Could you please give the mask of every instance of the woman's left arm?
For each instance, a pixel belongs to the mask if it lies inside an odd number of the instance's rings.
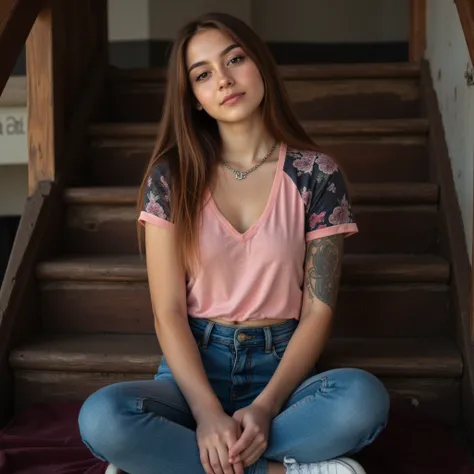
[[[280,412],[282,406],[296,388],[307,376],[314,367],[321,354],[329,336],[339,288],[342,264],[344,234],[338,234],[330,236],[318,238],[308,242],[306,250],[303,299],[299,323],[273,376],[263,391],[256,398],[253,403],[271,412],[274,417]]]

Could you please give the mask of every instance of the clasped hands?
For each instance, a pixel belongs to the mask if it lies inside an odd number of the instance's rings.
[[[256,404],[252,404],[235,412],[231,418],[223,411],[206,415],[205,419],[198,421],[196,434],[200,452],[200,459],[206,474],[244,474],[244,469],[258,460],[267,447],[271,421],[273,417],[270,411]]]

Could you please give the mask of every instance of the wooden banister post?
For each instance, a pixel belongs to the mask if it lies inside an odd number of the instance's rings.
[[[410,62],[419,62],[423,57],[426,46],[426,0],[411,0],[410,5],[410,26],[409,49],[409,58]]]
[[[69,125],[74,112],[78,106],[78,101],[97,61],[108,62],[107,5],[106,0],[45,0],[45,4],[36,21],[26,42],[29,170],[29,192],[31,196],[40,181],[56,181],[67,164],[68,157],[64,155],[65,136],[69,133]]]

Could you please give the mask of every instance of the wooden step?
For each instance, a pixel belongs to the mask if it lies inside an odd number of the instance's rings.
[[[359,233],[346,240],[345,245],[346,252],[353,253],[419,253],[434,252],[437,245],[437,231],[439,218],[436,204],[406,205],[354,205],[353,207],[354,216],[359,228]],[[121,197],[117,199],[118,204],[95,204],[90,196],[84,195],[69,195],[67,199],[73,201],[68,205],[66,230],[64,243],[66,253],[138,253],[137,229],[136,225],[138,213],[135,205],[120,203]],[[75,203],[82,198],[90,200],[86,203]],[[95,195],[99,199],[104,197],[99,194]]]
[[[438,200],[438,185],[431,183],[382,183],[358,184],[352,184],[350,189],[352,204],[371,204],[380,206],[392,204],[397,205],[430,205],[437,204]],[[65,202],[69,204],[106,205],[136,205],[138,197],[138,187],[74,187],[66,190],[64,196]]]
[[[356,119],[370,119],[411,118],[420,116],[420,86],[417,78],[399,78],[393,79],[373,78],[346,79],[345,78],[317,80],[312,79],[296,80],[286,80],[285,85],[296,116],[302,120],[320,119],[325,120]],[[118,122],[141,121],[155,121],[160,120],[164,103],[165,87],[164,83],[135,83],[111,82],[106,89],[106,95],[100,105],[103,112],[102,119]]]
[[[334,157],[344,170],[351,181],[361,183],[394,182],[423,182],[429,179],[428,173],[427,138],[425,133],[406,135],[352,136],[319,136],[314,138],[322,151]],[[109,138],[95,137],[90,143],[87,180],[89,184],[97,186],[123,186],[136,185],[140,183],[153,150],[154,142],[152,138],[126,138],[121,137]]]
[[[343,284],[340,289],[335,319],[334,334],[338,336],[373,337],[440,337],[453,333],[452,324],[448,316],[448,286],[442,283],[412,283],[362,284]],[[45,329],[52,332],[92,333],[97,332],[120,333],[154,333],[153,315],[148,284],[144,282],[112,281],[68,281],[59,279],[55,281],[42,281],[41,286],[41,302],[42,324]]]
[[[426,134],[428,131],[428,119],[422,118],[413,118],[409,119],[384,119],[362,120],[305,120],[300,122],[308,134],[317,139],[320,136],[357,136],[406,135],[415,135]],[[112,123],[94,123],[88,128],[90,138],[98,138],[102,139],[111,138],[149,138],[154,139],[157,134],[159,126],[159,122],[125,123]]]
[[[107,384],[130,380],[152,379],[160,362],[160,349],[155,335],[43,335],[23,344],[12,351],[9,362],[15,373],[15,386],[18,404],[22,407],[41,402],[83,400],[94,391]],[[456,417],[457,409],[456,394],[459,388],[459,379],[463,368],[460,354],[450,342],[444,339],[427,340],[419,339],[397,339],[331,338],[317,366],[318,371],[343,367],[356,367],[367,370],[381,378],[389,390],[394,404],[414,405],[449,420]]]
[[[341,63],[331,64],[308,64],[294,65],[286,64],[278,65],[279,72],[284,80],[319,79],[333,79],[342,78],[346,79],[391,78],[420,78],[420,65],[409,62],[404,63],[398,62],[396,63],[361,63],[345,64]],[[111,66],[108,75],[108,80],[112,81],[149,83],[150,82],[154,83],[166,80],[167,68],[153,67],[155,68],[142,68],[124,69]]]
[[[405,117],[415,117],[420,115],[420,69],[407,64],[357,64],[351,65],[337,64],[335,65],[281,65],[279,69],[296,113],[302,119],[400,118]],[[166,78],[166,68],[126,70],[112,69],[108,77],[105,97],[101,105],[103,119],[114,121],[159,120],[163,104]]]
[[[342,281],[346,283],[361,283],[365,282],[384,283],[390,282],[431,283],[447,283],[450,275],[449,263],[441,257],[430,255],[398,255],[394,254],[366,255],[346,254],[344,257]],[[144,257],[123,254],[111,256],[66,256],[40,263],[37,268],[37,275],[39,279],[46,281],[89,281],[116,282],[120,281],[135,282],[147,281],[146,267]]]
[[[447,262],[437,257],[427,255],[419,256],[393,255],[357,255],[345,254],[342,282],[335,320],[335,333],[339,336],[353,335],[362,336],[410,336],[437,337],[452,333],[452,328],[448,316],[448,296],[449,266]],[[90,256],[62,258],[41,263],[37,268],[42,294],[42,324],[47,330],[57,332],[91,332],[154,333],[153,317],[144,259],[138,256],[124,255],[120,256]]]

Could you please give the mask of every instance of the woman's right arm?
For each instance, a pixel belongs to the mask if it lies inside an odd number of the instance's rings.
[[[210,383],[203,366],[200,354],[188,321],[185,274],[178,266],[173,232],[146,222],[145,227],[146,257],[148,278],[153,309],[155,328],[159,342],[168,365],[189,406],[198,426],[197,435],[203,467],[208,474],[243,474],[243,466],[240,462],[232,465],[228,462],[228,450],[240,436],[240,428],[233,418],[226,414]]]
[[[186,298],[185,275],[179,268],[177,264],[173,232],[146,222],[145,231],[147,271],[154,317],[155,330],[163,353],[175,379],[184,395],[196,421],[206,413],[223,409],[211,386],[203,367],[198,348],[188,322]]]

